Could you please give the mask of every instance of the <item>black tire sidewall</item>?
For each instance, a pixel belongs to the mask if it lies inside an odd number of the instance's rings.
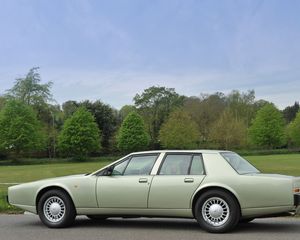
[[[64,191],[58,190],[50,190],[45,193],[42,196],[39,200],[38,205],[38,214],[41,220],[47,227],[54,228],[61,228],[66,227],[72,224],[73,223],[76,216],[76,212],[72,201],[68,195]],[[63,218],[60,221],[55,223],[51,222],[45,217],[43,209],[45,201],[51,197],[54,197],[52,196],[56,196],[60,198],[61,198],[65,205],[65,214]]]
[[[210,190],[208,191],[203,193],[198,199],[195,206],[195,215],[196,219],[201,227],[203,229],[209,232],[217,233],[221,233],[230,231],[231,230],[236,226],[240,219],[240,208],[238,203],[234,197],[231,194],[221,190]],[[230,215],[227,221],[223,225],[219,226],[213,226],[206,222],[203,217],[202,214],[202,207],[206,200],[212,197],[217,197],[223,199],[228,205],[230,211]]]

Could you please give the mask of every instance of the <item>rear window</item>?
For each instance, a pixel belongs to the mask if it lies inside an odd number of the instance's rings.
[[[235,170],[237,172],[240,174],[259,173],[260,171],[258,170],[246,160],[237,154],[232,152],[222,152],[224,153],[220,153],[223,157]]]

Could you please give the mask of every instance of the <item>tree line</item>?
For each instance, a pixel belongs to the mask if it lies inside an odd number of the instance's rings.
[[[22,156],[49,157],[71,157],[79,159],[83,159],[89,156],[154,149],[184,149],[207,148],[232,149],[261,149],[292,148],[300,146],[300,123],[299,102],[280,111],[273,103],[261,99],[256,101],[254,89],[244,92],[234,90],[228,94],[217,92],[213,94],[202,94],[190,97],[178,94],[175,89],[159,86],[153,86],[134,96],[132,105],[126,105],[118,110],[99,100],[95,101],[86,100],[81,102],[70,100],[60,105],[55,102],[51,92],[52,82],[42,83],[38,68],[32,68],[24,78],[16,79],[13,86],[0,96],[0,157],[4,158],[9,156],[16,159]]]

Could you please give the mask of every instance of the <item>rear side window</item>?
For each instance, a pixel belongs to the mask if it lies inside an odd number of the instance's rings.
[[[160,175],[187,175],[191,161],[191,159],[192,155],[185,155],[181,154],[179,155],[171,154],[166,156],[160,170]]]
[[[204,173],[204,169],[202,157],[201,155],[194,155],[192,161],[190,169],[190,175],[203,175]]]
[[[204,174],[204,170],[202,158],[201,154],[167,154],[161,166],[159,173],[159,175],[202,175]]]

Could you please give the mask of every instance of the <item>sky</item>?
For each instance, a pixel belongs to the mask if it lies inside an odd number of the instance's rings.
[[[255,90],[257,98],[274,102],[281,109],[300,100],[300,1],[295,0],[172,0],[62,0],[0,0],[0,95],[12,87],[16,78],[24,77],[31,67],[40,67],[42,82],[53,81],[52,94],[59,104],[69,100],[100,100],[118,109],[126,104],[132,104],[132,98],[144,89],[154,85],[175,88],[178,93],[190,96],[198,96],[202,93],[229,92],[234,89],[242,91]]]

